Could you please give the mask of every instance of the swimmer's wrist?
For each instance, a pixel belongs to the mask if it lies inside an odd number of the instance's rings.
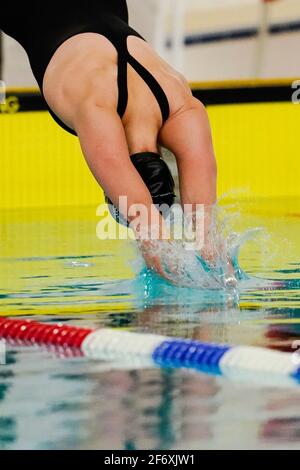
[[[133,219],[129,222],[129,226],[133,231],[137,240],[141,242],[151,240],[155,241],[164,240],[170,240],[171,234],[170,227],[166,223],[162,216],[158,212],[158,215],[153,222],[152,220],[143,223],[138,217]]]

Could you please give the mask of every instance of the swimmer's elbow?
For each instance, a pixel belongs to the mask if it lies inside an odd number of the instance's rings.
[[[207,116],[208,116],[206,108],[204,104],[197,98],[193,96],[192,95],[190,102],[190,109],[191,109],[199,113],[204,114]]]

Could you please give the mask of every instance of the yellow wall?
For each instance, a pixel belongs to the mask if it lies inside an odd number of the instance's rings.
[[[297,137],[300,127],[300,107],[291,103],[264,103],[260,104],[226,105],[211,107],[209,113],[213,130],[214,140],[218,163],[219,182],[218,187],[219,195],[235,190],[243,190],[239,193],[243,196],[243,191],[253,197],[273,197],[300,196],[300,163]]]
[[[300,107],[289,103],[271,103],[267,104],[252,104],[217,106],[208,107],[212,126],[219,168],[219,181],[218,188],[219,196],[225,193],[234,196],[237,190],[240,198],[246,196],[258,198],[290,196],[300,196],[300,171],[298,141],[300,126]],[[77,138],[60,129],[47,112],[20,112],[13,114],[0,113],[1,170],[0,175],[0,208],[42,207],[97,204],[103,201],[103,195],[90,173],[82,156]]]
[[[0,176],[0,208],[37,207],[47,207],[65,205],[87,205],[93,203],[100,203],[103,199],[102,192],[92,176],[82,156],[78,139],[64,131],[58,126],[47,112],[20,112],[16,114],[0,114],[1,171]]]

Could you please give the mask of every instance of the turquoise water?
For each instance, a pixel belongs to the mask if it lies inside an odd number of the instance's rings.
[[[3,213],[0,222],[0,290],[1,312],[8,316],[14,315],[44,321],[61,321],[80,326],[107,327],[185,337],[210,342],[264,346],[290,351],[293,340],[300,339],[300,230],[298,214],[257,215],[258,211],[239,213],[234,228],[241,233],[252,227],[263,227],[262,233],[246,244],[241,251],[240,263],[251,279],[240,284],[238,297],[231,292],[176,288],[156,279],[150,281],[136,275],[141,265],[135,246],[126,241],[110,242],[98,241],[95,235],[96,220],[93,208]],[[59,357],[53,352],[41,349],[8,346],[6,365],[0,365],[0,449],[139,449],[300,448],[300,389],[261,385],[253,381],[236,381],[183,370],[126,369],[123,363],[92,362],[80,357],[72,358]]]

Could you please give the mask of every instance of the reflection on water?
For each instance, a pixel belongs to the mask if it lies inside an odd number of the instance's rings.
[[[71,324],[99,327],[103,326],[194,338],[204,341],[259,345],[291,351],[293,341],[300,339],[300,246],[299,217],[269,217],[247,214],[237,220],[237,230],[243,231],[252,227],[265,226],[265,236],[249,242],[242,251],[240,261],[250,279],[240,284],[240,301],[229,293],[175,288],[155,278],[134,275],[140,262],[134,245],[129,242],[105,242],[97,240],[95,233],[97,221],[92,208],[43,213],[39,211],[2,213],[0,224],[0,290],[1,312],[5,315],[35,316],[38,320],[56,321],[63,320]],[[116,449],[229,448],[300,448],[300,423],[299,419],[300,389],[279,389],[229,381],[220,377],[212,377],[187,371],[151,370],[124,370],[123,365],[89,362],[82,358],[65,359],[56,357],[53,353],[33,348],[9,347],[6,366],[0,366],[0,449],[29,448],[112,448]]]

